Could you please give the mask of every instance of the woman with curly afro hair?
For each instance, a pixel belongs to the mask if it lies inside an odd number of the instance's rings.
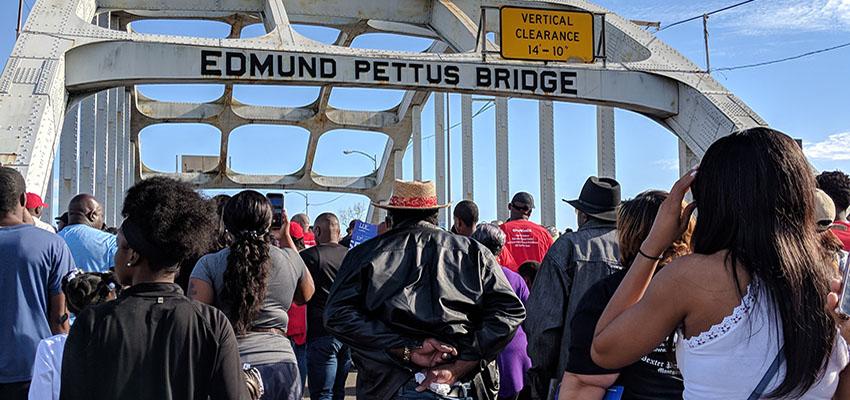
[[[61,399],[65,400],[82,399],[174,399],[191,400],[248,398],[248,391],[242,374],[235,334],[226,316],[215,308],[189,300],[174,282],[179,264],[186,258],[209,247],[210,235],[197,235],[214,229],[215,209],[187,184],[169,178],[155,177],[138,183],[128,191],[122,213],[125,219],[118,233],[118,248],[115,258],[115,272],[119,282],[126,287],[115,301],[88,308],[78,315],[67,340],[62,367]]]
[[[190,280],[190,295],[194,300],[213,305],[223,310],[230,320],[238,336],[239,349],[242,361],[256,367],[262,377],[265,390],[263,400],[301,400],[303,389],[294,351],[286,335],[289,322],[287,312],[293,304],[305,304],[315,291],[311,276],[299,254],[291,248],[279,248],[271,245],[272,207],[266,196],[250,189],[237,194],[227,202],[223,212],[223,222],[232,239],[230,246],[216,253],[202,257],[193,270]],[[282,230],[288,228],[285,220]]]

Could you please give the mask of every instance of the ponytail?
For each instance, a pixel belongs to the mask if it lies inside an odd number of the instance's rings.
[[[269,262],[269,253],[270,247],[268,235],[260,235],[253,231],[237,233],[230,247],[230,252],[227,258],[227,268],[224,274],[224,288],[223,297],[231,305],[230,320],[237,334],[241,335],[247,333],[265,298],[266,293]]]
[[[223,275],[224,285],[222,295],[224,303],[229,305],[228,316],[237,335],[244,335],[249,331],[264,301],[266,294],[268,273],[270,266],[270,242],[269,227],[271,223],[271,207],[266,197],[255,191],[243,191],[228,201],[224,213],[224,222],[233,239],[227,259],[227,267]]]

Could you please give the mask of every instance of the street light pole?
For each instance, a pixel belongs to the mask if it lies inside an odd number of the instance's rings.
[[[309,206],[310,204],[308,195],[300,192],[290,191],[286,192],[283,193],[287,194],[295,194],[299,195],[303,197],[305,201],[305,214],[309,216]]]
[[[23,4],[24,0],[19,0],[18,9],[18,15],[16,31],[16,40],[20,35],[22,27],[22,18]]]
[[[343,154],[347,155],[356,154],[364,156],[368,158],[373,161],[373,168],[374,168],[373,172],[377,171],[377,156],[375,155],[371,155],[362,151],[356,150],[343,150]]]

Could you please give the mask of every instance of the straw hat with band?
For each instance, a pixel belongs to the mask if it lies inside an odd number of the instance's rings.
[[[563,200],[578,210],[588,215],[601,220],[612,222],[617,221],[617,208],[620,204],[621,198],[620,185],[615,179],[609,178],[589,177],[582,188],[579,198],[574,200]]]
[[[450,206],[450,204],[438,204],[438,202],[435,185],[432,181],[418,182],[420,181],[406,181],[396,180],[394,184],[393,194],[389,201],[385,203],[372,203],[373,206],[384,209],[391,210],[429,210],[445,208]]]

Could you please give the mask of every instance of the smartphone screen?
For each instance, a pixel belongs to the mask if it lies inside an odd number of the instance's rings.
[[[271,203],[273,215],[272,216],[272,229],[278,229],[282,227],[282,219],[284,207],[284,198],[283,194],[279,193],[268,193],[266,196]]]

